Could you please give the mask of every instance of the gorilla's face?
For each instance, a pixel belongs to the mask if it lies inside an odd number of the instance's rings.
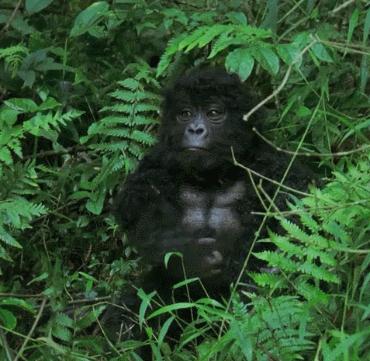
[[[175,111],[172,117],[173,120],[171,129],[169,131],[169,141],[171,149],[176,152],[177,158],[184,168],[189,167],[193,169],[199,169],[208,170],[217,166],[220,162],[225,152],[219,152],[225,148],[225,138],[227,123],[227,111],[225,105],[218,99],[211,99],[203,104],[194,104],[189,99],[185,99],[180,103],[175,105]]]
[[[242,85],[237,77],[223,73],[221,79],[209,77],[206,72],[203,78],[197,78],[193,80],[188,78],[178,80],[166,95],[163,110],[163,123],[161,129],[161,142],[165,143],[169,150],[169,158],[177,161],[177,165],[181,168],[192,172],[201,171],[209,171],[223,167],[232,161],[231,147],[236,155],[243,153],[246,149],[250,149],[251,131],[251,126],[242,120],[243,114],[248,108],[248,99],[244,99],[245,107],[240,105],[240,98],[243,94]]]
[[[183,151],[193,152],[203,154],[211,151],[217,144],[217,139],[222,139],[221,134],[223,134],[224,126],[227,116],[225,105],[216,99],[215,100],[197,107],[187,102],[179,105],[175,115],[176,123],[175,129],[179,132],[173,138],[173,140],[179,140],[177,146]]]

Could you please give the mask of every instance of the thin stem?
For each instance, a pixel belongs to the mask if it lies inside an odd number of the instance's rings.
[[[21,347],[14,360],[15,361],[17,361],[22,357],[24,350],[32,336],[32,335],[36,328],[46,306],[47,298],[44,298],[41,303],[39,311],[32,326],[23,343]]]

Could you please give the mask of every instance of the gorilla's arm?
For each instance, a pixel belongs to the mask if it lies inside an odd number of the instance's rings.
[[[150,207],[150,213],[154,213],[160,207],[159,202],[163,197],[164,188],[168,182],[168,175],[164,167],[161,167],[160,159],[161,149],[157,146],[147,155],[142,159],[136,171],[127,177],[123,186],[116,197],[114,207],[114,212],[117,220],[124,230],[130,230],[139,221],[143,214],[148,213]]]
[[[163,262],[163,255],[172,249],[178,249],[183,242],[183,232],[179,223],[179,212],[177,204],[177,193],[175,184],[172,178],[163,164],[164,152],[163,148],[158,145],[151,150],[149,154],[144,157],[136,171],[127,177],[122,189],[117,195],[114,209],[116,218],[118,222],[127,233],[130,244],[134,245],[149,263],[154,264],[158,264]]]

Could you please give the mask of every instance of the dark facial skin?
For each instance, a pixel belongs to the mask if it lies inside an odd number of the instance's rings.
[[[181,129],[183,133],[181,143],[181,147],[183,150],[194,151],[211,151],[212,139],[219,137],[219,133],[223,128],[227,116],[226,111],[222,103],[214,102],[208,105],[196,107],[189,105],[190,106],[185,106],[177,112],[176,117],[177,127]]]

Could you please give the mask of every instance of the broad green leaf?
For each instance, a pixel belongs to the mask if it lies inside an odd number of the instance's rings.
[[[332,58],[326,49],[323,44],[319,43],[315,43],[311,48],[311,49],[313,53],[319,60],[329,62],[333,62],[333,60]]]
[[[272,75],[276,75],[278,73],[279,69],[279,59],[275,52],[270,48],[268,47],[263,46],[259,46],[259,47],[253,49],[253,55],[259,64]]]
[[[49,277],[49,274],[47,272],[43,272],[42,274],[34,278],[29,282],[28,281],[27,286],[31,285],[33,283],[41,282],[45,280]]]
[[[0,224],[0,240],[4,241],[7,245],[17,248],[22,249],[22,247],[19,242],[14,239]]]
[[[31,27],[21,14],[17,14],[17,15],[11,23],[12,28],[13,28],[18,31],[23,35],[27,35],[36,32],[36,30],[32,25]]]
[[[102,211],[105,198],[106,190],[104,189],[100,189],[90,194],[90,198],[86,205],[86,208],[92,213],[96,215],[99,215]]]
[[[267,0],[266,5],[266,15],[261,25],[262,28],[269,28],[275,33],[276,33],[278,21],[279,0]]]
[[[52,0],[26,0],[25,6],[26,10],[29,14],[31,14],[39,12],[48,6],[54,1]]]
[[[41,105],[40,103],[39,109],[40,111],[53,109],[58,108],[61,104],[53,98],[52,97],[48,97]]]
[[[53,336],[54,336],[63,341],[67,342],[71,340],[72,336],[72,335],[71,331],[67,328],[63,326],[56,324],[57,325],[53,325],[52,332]]]
[[[11,330],[15,328],[17,323],[16,317],[15,317],[13,313],[5,309],[1,308],[0,309],[0,323],[5,327]]]
[[[30,99],[24,98],[13,98],[5,101],[4,102],[8,107],[21,113],[23,113],[34,112],[38,110],[38,107],[36,103]]]
[[[31,313],[35,313],[35,309],[33,305],[30,303],[25,301],[25,300],[18,298],[9,297],[1,300],[0,301],[0,306],[11,306],[20,308]]]
[[[229,72],[237,73],[242,81],[245,81],[250,75],[253,69],[254,65],[254,60],[249,50],[247,49],[236,49],[227,56],[225,64],[226,68]]]
[[[232,22],[236,24],[247,25],[248,23],[246,15],[242,12],[241,11],[239,12],[231,12],[226,14],[226,17],[230,19]]]
[[[16,123],[18,114],[20,112],[14,109],[10,109],[9,107],[3,107],[0,111],[0,128],[1,126],[1,125],[5,124],[9,126],[13,126]]]
[[[0,149],[0,162],[2,162],[8,165],[14,164],[13,163],[13,159],[11,155],[11,153],[7,147],[3,147],[1,148]]]
[[[78,14],[76,18],[72,30],[71,28],[70,36],[75,37],[79,36],[87,32],[103,18],[107,13],[109,9],[109,4],[105,1],[100,1],[92,4],[87,8]]]
[[[11,262],[12,260],[5,248],[0,245],[0,258],[8,262]],[[2,275],[1,268],[0,270],[0,275]]]
[[[70,328],[72,328],[74,324],[74,321],[67,315],[63,313],[58,313],[56,316],[55,320],[58,324],[58,325]]]
[[[300,53],[299,48],[294,44],[282,44],[277,46],[277,50],[278,54],[283,61],[288,65],[296,64],[299,67],[302,61],[302,57]]]

